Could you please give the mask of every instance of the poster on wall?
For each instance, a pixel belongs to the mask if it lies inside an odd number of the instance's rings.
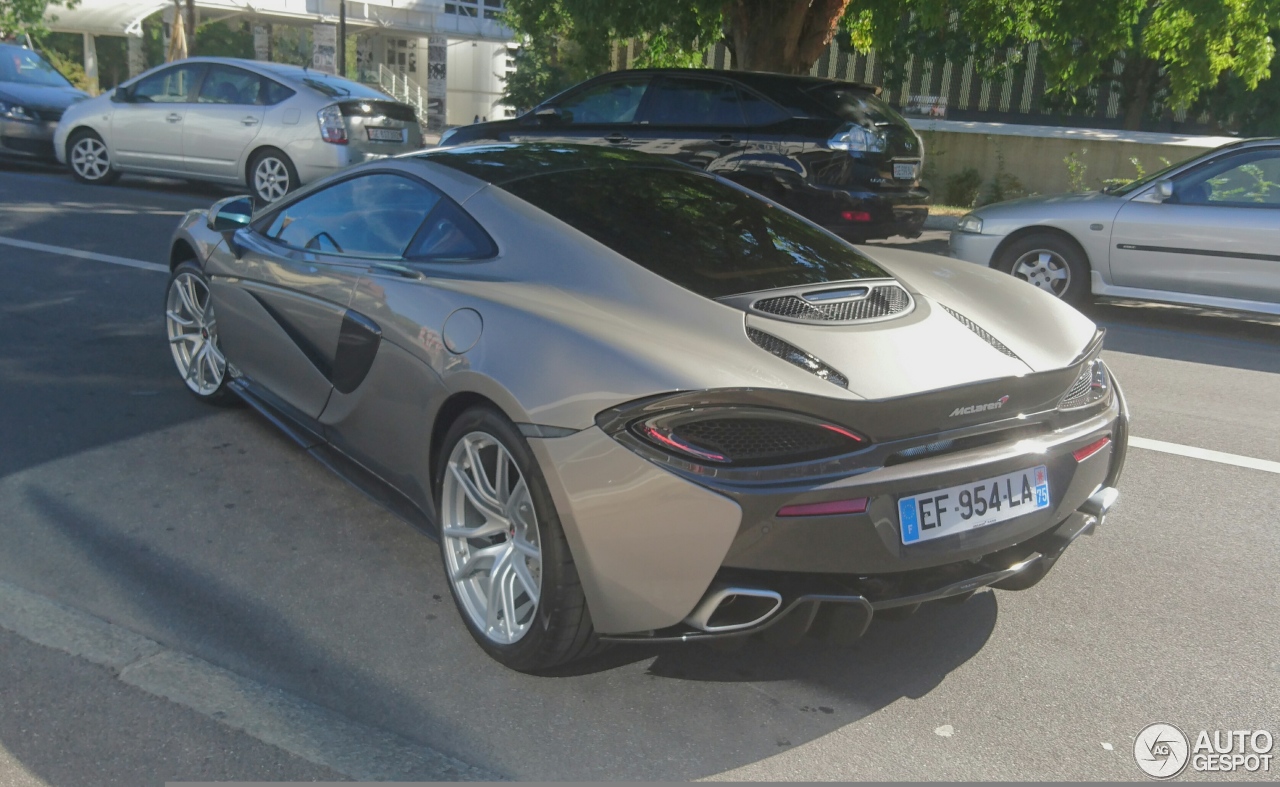
[[[270,61],[270,41],[271,33],[269,25],[257,24],[253,26],[254,55],[254,59],[260,61]]]
[[[427,78],[427,117],[428,131],[438,133],[444,130],[446,123],[447,50],[448,40],[446,36],[435,35],[428,37]]]
[[[316,24],[313,29],[313,50],[312,69],[331,74],[336,74],[336,57],[337,35],[336,25]]]

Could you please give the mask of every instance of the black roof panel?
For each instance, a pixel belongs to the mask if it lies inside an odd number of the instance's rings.
[[[419,159],[452,168],[491,184],[500,185],[531,176],[576,170],[657,168],[693,171],[688,166],[656,155],[590,145],[547,143],[497,143],[437,149],[412,156]]]

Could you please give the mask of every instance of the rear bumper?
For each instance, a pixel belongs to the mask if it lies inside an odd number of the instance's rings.
[[[921,233],[928,214],[929,191],[919,188],[906,191],[883,192],[855,189],[840,189],[821,187],[809,187],[800,193],[791,196],[790,204],[795,210],[835,234],[855,242],[898,235],[917,238]]]
[[[0,156],[8,158],[17,158],[53,162],[57,160],[53,142],[54,134],[57,124],[52,122],[34,122],[7,120],[0,120]]]
[[[1048,423],[1033,436],[1021,430],[974,448],[932,455],[836,478],[804,483],[736,483],[681,474],[645,458],[596,427],[562,438],[530,438],[569,541],[596,629],[603,635],[637,638],[684,637],[694,631],[685,622],[708,596],[731,582],[781,595],[783,611],[808,595],[864,598],[870,609],[919,603],[917,596],[944,597],[988,585],[1007,586],[1014,573],[1027,577],[1052,565],[1067,543],[1086,528],[1090,498],[1117,481],[1127,442],[1127,417],[1117,383],[1113,405],[1067,428]],[[896,502],[899,497],[941,489],[1041,465],[1047,466],[1052,503],[1049,508],[979,528],[918,543],[902,544]],[[778,518],[782,506],[840,500],[867,497],[866,513]],[[1077,461],[1073,452],[1109,436],[1111,444]],[[1040,557],[1005,575],[1036,552]],[[1070,531],[1058,550],[1053,539]]]

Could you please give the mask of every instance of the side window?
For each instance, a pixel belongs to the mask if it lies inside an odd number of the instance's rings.
[[[265,234],[276,241],[296,248],[343,255],[400,258],[427,216],[441,199],[438,193],[417,181],[394,174],[377,173],[355,177],[336,184],[286,207],[274,217]]]
[[[228,104],[235,105],[250,105],[259,103],[260,93],[263,80],[259,75],[237,68],[220,65],[212,65],[205,77],[197,98],[198,103]]]
[[[134,86],[131,92],[132,100],[143,103],[186,103],[201,72],[201,66],[193,64],[168,68],[143,79]]]
[[[269,106],[277,104],[290,98],[296,94],[295,91],[270,79],[262,78],[262,90],[260,103]]]
[[[480,226],[456,204],[448,200],[441,200],[428,218],[415,238],[405,256],[409,259],[423,261],[453,259],[478,259],[493,256],[496,252],[493,242]]]
[[[750,126],[760,126],[773,124],[785,120],[789,117],[787,113],[769,101],[746,90],[739,90],[742,109],[746,124]]]
[[[713,126],[741,126],[744,122],[737,89],[729,84],[711,80],[678,78],[668,78],[662,80],[656,88],[645,117],[651,123],[657,125]]]
[[[1214,163],[1178,181],[1175,185],[1176,203],[1191,205],[1280,208],[1280,149],[1261,149],[1241,153]]]
[[[559,102],[557,106],[564,114],[565,121],[573,125],[586,124],[621,124],[633,122],[637,111],[649,83],[649,78],[638,78],[611,80],[588,88]]]

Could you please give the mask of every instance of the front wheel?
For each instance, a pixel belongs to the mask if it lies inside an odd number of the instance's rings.
[[[1073,241],[1052,233],[1035,233],[1015,240],[999,253],[994,267],[1032,284],[1074,306],[1083,304],[1090,291],[1090,267],[1084,251]]]
[[[74,132],[67,144],[67,163],[70,171],[74,178],[83,183],[94,185],[109,185],[119,179],[120,173],[114,169],[105,143],[98,134],[90,130],[84,129]]]
[[[203,401],[218,404],[229,403],[234,400],[232,392],[227,389],[227,361],[219,346],[216,318],[207,280],[195,262],[184,262],[177,266],[171,275],[166,298],[166,324],[169,347],[179,374],[190,392]]]
[[[585,656],[597,649],[597,642],[573,558],[544,479],[527,442],[509,419],[491,407],[475,407],[463,413],[451,426],[443,441],[436,481],[442,557],[454,599],[471,636],[494,659],[514,670],[536,673]]]

